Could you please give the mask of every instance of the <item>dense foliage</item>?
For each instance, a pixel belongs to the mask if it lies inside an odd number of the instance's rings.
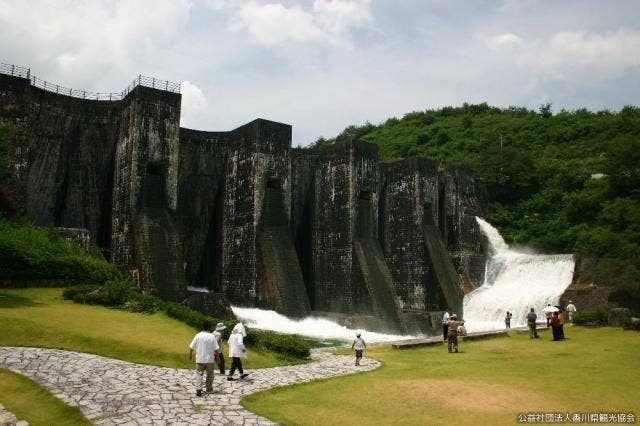
[[[598,310],[584,311],[575,313],[573,319],[573,323],[577,325],[589,325],[604,326],[608,324],[609,312],[603,308]]]
[[[78,245],[67,241],[50,229],[37,227],[28,223],[16,223],[0,218],[0,278],[17,283],[44,280],[62,280],[91,283],[103,283],[109,280],[120,278],[121,274],[117,268],[103,259],[99,252],[88,253]]]
[[[627,106],[619,112],[582,110],[552,114],[550,104],[544,105],[537,111],[514,107],[502,109],[489,106],[485,103],[408,113],[402,119],[392,118],[379,125],[350,126],[334,139],[319,138],[313,145],[319,147],[344,139],[355,138],[378,144],[382,162],[410,156],[419,156],[473,169],[479,176],[488,198],[487,220],[499,229],[508,242],[532,247],[545,252],[568,252],[596,259],[590,279],[603,284],[617,285],[637,295],[640,281],[640,108]]]

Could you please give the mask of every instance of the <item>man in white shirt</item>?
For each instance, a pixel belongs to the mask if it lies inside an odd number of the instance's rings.
[[[450,315],[449,310],[445,311],[442,318],[443,336],[443,341],[447,343],[448,331],[448,323]]]
[[[196,396],[202,396],[202,377],[206,370],[206,392],[212,392],[213,370],[213,365],[217,360],[219,352],[219,346],[214,336],[211,332],[211,322],[206,319],[203,323],[202,331],[196,334],[190,345],[189,358],[191,360],[195,350],[196,356]]]
[[[577,310],[575,306],[572,302],[573,301],[569,300],[569,304],[567,305],[566,310],[568,316],[568,320],[571,324],[572,322],[573,316]]]

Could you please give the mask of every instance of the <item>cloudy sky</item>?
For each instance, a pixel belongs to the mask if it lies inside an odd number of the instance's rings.
[[[483,102],[498,106],[518,105],[534,108],[549,101],[556,110],[581,108],[619,110],[623,105],[640,104],[640,0],[543,0],[463,1],[427,0],[132,0],[106,1],[58,0],[0,0],[0,62],[26,66],[38,77],[76,89],[96,91],[121,91],[138,73],[182,83],[182,126],[206,130],[230,130],[258,117],[293,124],[293,145],[306,145],[320,136],[333,137],[349,124],[376,123],[414,110]]]

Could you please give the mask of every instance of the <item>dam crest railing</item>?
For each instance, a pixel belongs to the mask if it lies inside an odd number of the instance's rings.
[[[0,74],[8,75],[28,79],[32,86],[51,92],[83,99],[112,101],[123,100],[136,86],[143,86],[174,93],[180,93],[180,83],[176,83],[147,76],[139,75],[121,92],[98,92],[79,90],[70,88],[44,80],[32,74],[29,68],[4,63],[0,63]]]

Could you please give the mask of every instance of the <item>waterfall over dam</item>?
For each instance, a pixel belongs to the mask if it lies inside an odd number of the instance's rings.
[[[363,339],[368,343],[374,343],[395,341],[417,337],[378,333],[359,329],[353,329],[340,325],[334,321],[325,318],[309,317],[300,320],[288,318],[272,310],[265,310],[254,308],[248,308],[232,307],[233,312],[239,320],[243,321],[250,327],[289,334],[295,334],[320,340],[338,340],[347,342],[351,342],[355,337],[356,331],[361,331]]]
[[[464,318],[467,331],[473,332],[505,329],[504,317],[507,310],[513,314],[511,327],[526,326],[525,317],[530,308],[534,307],[539,318],[543,318],[542,310],[548,303],[557,304],[561,295],[572,281],[574,266],[573,256],[569,254],[545,255],[524,253],[509,248],[497,230],[484,220],[476,218],[482,232],[486,236],[488,256],[484,284],[464,297]],[[297,334],[321,340],[323,339],[349,341],[353,339],[356,331],[362,331],[364,339],[368,342],[386,342],[421,337],[378,333],[348,328],[330,319],[311,317],[300,319],[291,319],[274,311],[251,308],[232,307],[233,311],[239,320],[244,321],[251,327],[285,333]]]
[[[557,305],[561,295],[572,282],[574,267],[573,255],[567,254],[543,255],[520,252],[509,248],[496,229],[482,219],[476,218],[482,232],[487,239],[488,257],[483,285],[464,297],[464,315],[465,325],[468,331],[485,331],[505,328],[504,317],[507,311],[512,312],[511,327],[526,326],[525,317],[530,308],[534,308],[539,318],[543,317],[542,310],[547,304]]]

